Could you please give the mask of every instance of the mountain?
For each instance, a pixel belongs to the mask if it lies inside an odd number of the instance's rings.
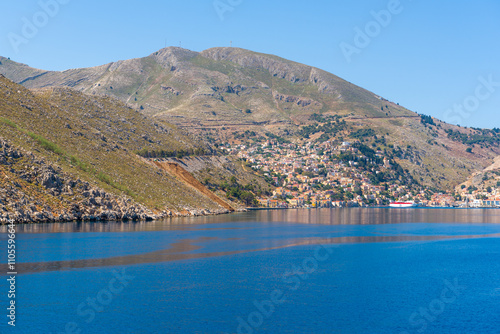
[[[199,52],[170,47],[158,51],[146,57],[121,61],[90,68],[74,69],[58,72],[35,69],[0,57],[0,73],[27,88],[69,87],[86,94],[115,97],[144,114],[157,120],[167,121],[213,143],[239,143],[245,131],[253,131],[265,137],[270,134],[302,143],[314,141],[360,141],[383,152],[411,172],[416,180],[429,187],[440,189],[450,189],[463,181],[475,171],[479,171],[491,164],[494,158],[500,154],[500,135],[498,131],[457,127],[411,111],[325,71],[278,57],[236,48],[214,48]],[[332,120],[346,124],[341,128],[332,129]]]
[[[56,72],[37,70],[1,57],[0,72],[12,80],[29,88],[40,88],[52,86],[71,87],[85,93],[112,95],[147,114],[168,119],[177,124],[194,125],[233,125],[239,123],[251,125],[255,124],[282,123],[290,125],[307,120],[307,116],[314,113],[333,112],[344,114],[382,116],[380,97],[324,71],[273,56],[255,53],[246,50],[229,48],[214,48],[199,53],[172,47],[156,52],[147,57],[116,62],[97,67]],[[390,111],[393,116],[415,116],[404,108],[394,105]]]
[[[170,159],[172,165],[190,175],[184,168],[191,168],[192,173],[201,179],[211,174],[203,169],[211,168],[215,181],[221,182],[234,176],[242,183],[252,183],[259,186],[265,186],[265,182],[247,173],[230,158],[213,155],[214,149],[173,125],[144,115],[111,97],[87,95],[69,88],[57,87],[29,90],[0,75],[0,220],[8,218],[29,222],[37,221],[107,219],[152,219],[171,215],[221,213],[234,210],[236,203],[227,202],[210,193],[203,185],[194,181],[192,176],[181,178],[167,169],[158,167],[151,161],[140,156],[137,152],[164,152],[179,157]]]

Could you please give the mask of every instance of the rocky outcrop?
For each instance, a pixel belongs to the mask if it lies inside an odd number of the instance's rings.
[[[170,93],[171,93],[176,96],[181,95],[182,93],[181,91],[169,86],[161,85],[160,88],[164,91]]]
[[[235,210],[232,206],[225,201],[220,198],[212,192],[196,179],[193,175],[183,168],[177,163],[166,161],[156,161],[156,160],[152,163],[156,166],[179,178],[183,182],[195,189],[202,194],[218,204],[230,212],[234,212]]]
[[[269,71],[272,76],[283,79],[293,83],[305,82],[308,80],[310,72],[310,67],[304,66],[300,64],[289,61],[285,61],[284,59],[274,56],[249,52],[246,50],[235,48],[211,48],[200,53],[201,56],[218,61],[230,61],[238,64],[241,66],[251,68],[263,68]]]
[[[311,99],[297,96],[287,95],[286,95],[276,92],[273,93],[274,98],[278,101],[290,103],[294,103],[301,107],[306,107],[310,106],[317,107],[322,107],[321,103],[318,102]]]
[[[24,152],[0,138],[0,222],[4,223],[11,219],[18,223],[71,221],[80,220],[84,221],[115,220],[151,220],[175,214],[167,211],[156,213],[126,197],[114,195],[77,178],[69,174],[28,152]]]

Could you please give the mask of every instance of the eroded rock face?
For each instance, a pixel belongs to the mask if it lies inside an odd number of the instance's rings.
[[[44,166],[41,170],[41,174],[38,178],[40,184],[46,188],[49,189],[59,189],[61,188],[63,184],[57,172],[51,167],[53,166]]]

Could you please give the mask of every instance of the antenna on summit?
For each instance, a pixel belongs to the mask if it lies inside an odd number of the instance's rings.
[[[230,41],[230,46],[232,49],[232,41]]]

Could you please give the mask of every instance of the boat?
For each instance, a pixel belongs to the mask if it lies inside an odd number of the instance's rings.
[[[417,204],[413,202],[391,202],[389,205],[390,207],[395,208],[408,208],[417,207]]]

